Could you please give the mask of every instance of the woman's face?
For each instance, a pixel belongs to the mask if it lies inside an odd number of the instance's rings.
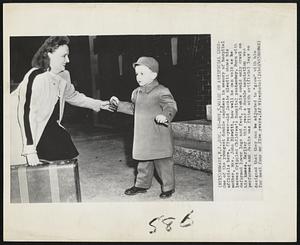
[[[55,51],[51,53],[49,52],[48,54],[50,62],[50,67],[52,72],[57,73],[59,73],[65,70],[65,67],[68,62],[69,64],[69,56],[68,58],[69,53],[69,49],[67,45],[60,45]]]

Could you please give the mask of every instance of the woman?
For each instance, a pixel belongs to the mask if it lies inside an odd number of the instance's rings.
[[[10,112],[11,124],[11,156],[10,163],[14,165],[27,163],[30,165],[37,165],[42,160],[52,161],[57,160],[71,159],[78,156],[78,152],[72,141],[70,136],[61,124],[65,101],[73,105],[92,109],[97,112],[103,109],[111,111],[109,105],[109,101],[103,101],[90,98],[75,90],[71,83],[70,74],[65,68],[66,64],[69,63],[69,50],[68,46],[69,42],[69,38],[65,36],[52,36],[47,39],[39,49],[32,59],[32,68],[28,71],[23,80],[15,91],[11,95],[11,108]]]

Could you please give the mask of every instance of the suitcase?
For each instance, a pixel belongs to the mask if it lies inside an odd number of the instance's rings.
[[[81,202],[81,195],[79,178],[78,163],[78,159],[71,159],[73,160],[68,160],[49,162],[43,162],[43,164],[35,166],[23,165],[11,165],[11,193],[10,199],[11,203],[40,203],[63,202]]]

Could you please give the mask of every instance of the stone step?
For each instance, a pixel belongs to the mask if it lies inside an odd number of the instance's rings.
[[[205,120],[190,120],[192,121],[188,121],[172,122],[171,124],[174,138],[177,139],[189,139],[197,141],[201,141],[210,142],[212,141],[212,130],[211,121]]]
[[[174,156],[173,154],[175,164],[176,164],[200,170],[211,173],[212,171],[212,147],[211,142],[205,142],[190,140],[175,139],[174,142]]]
[[[181,139],[175,138],[174,141],[174,145],[175,145],[187,148],[198,150],[207,151],[211,151],[212,149],[212,144],[211,142],[199,141],[188,139]]]

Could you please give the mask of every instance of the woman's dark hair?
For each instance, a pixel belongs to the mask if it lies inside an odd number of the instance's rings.
[[[48,52],[52,53],[53,52],[60,46],[69,44],[70,40],[67,36],[51,36],[45,40],[43,44],[38,50],[33,57],[31,64],[32,64],[32,67],[39,68],[46,70],[49,68],[49,63],[50,63],[48,55]]]

